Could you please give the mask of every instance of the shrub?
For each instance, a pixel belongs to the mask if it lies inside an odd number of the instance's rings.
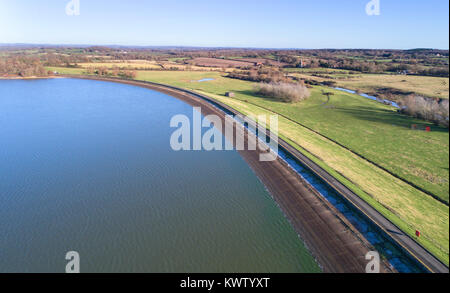
[[[273,83],[260,83],[255,86],[255,89],[258,94],[276,99],[284,102],[288,102],[292,103],[302,101],[310,96],[309,90],[307,88],[304,84],[296,83],[297,84],[291,83],[277,83],[271,82]]]
[[[275,69],[269,68],[261,68],[257,70],[235,71],[228,74],[227,77],[232,78],[250,81],[269,83],[276,82],[280,83],[288,80],[285,74]]]
[[[427,98],[415,95],[409,95],[403,99],[400,103],[402,113],[418,118],[423,119],[449,128],[449,100],[442,99],[442,100]]]

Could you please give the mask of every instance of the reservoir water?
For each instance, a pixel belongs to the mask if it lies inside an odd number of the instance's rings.
[[[0,80],[0,272],[64,272],[66,264],[65,256],[68,251],[78,251],[81,261],[81,272],[318,272],[319,268],[268,192],[236,151],[208,152],[176,152],[170,149],[170,136],[174,130],[168,125],[172,116],[178,114],[192,115],[192,107],[172,97],[143,88],[109,82],[69,79],[51,79],[47,80]]]
[[[385,99],[380,99],[374,96],[368,95],[369,94],[359,93],[359,95],[356,91],[348,89],[337,87],[333,88],[340,91],[342,91],[353,94],[357,94],[362,97],[367,98],[374,101],[381,102],[387,105],[390,105],[398,109],[400,109],[400,107],[396,102]]]

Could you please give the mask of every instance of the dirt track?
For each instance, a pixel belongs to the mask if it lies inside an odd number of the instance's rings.
[[[333,207],[315,190],[308,184],[280,158],[272,162],[261,162],[258,157],[263,151],[259,150],[253,151],[240,151],[241,155],[264,184],[283,211],[297,232],[301,237],[323,270],[328,273],[364,273],[367,262],[365,256],[367,252],[374,250],[364,237]],[[225,113],[204,100],[188,93],[167,87],[136,81],[105,78],[76,76],[75,78],[91,79],[116,82],[139,86],[162,92],[182,100],[195,107],[201,107],[203,115],[214,114],[222,118],[223,132],[225,127]],[[386,263],[382,262],[381,272],[392,272]],[[248,137],[252,134],[245,130],[245,140],[247,145]],[[239,127],[234,127],[236,134],[243,129]]]

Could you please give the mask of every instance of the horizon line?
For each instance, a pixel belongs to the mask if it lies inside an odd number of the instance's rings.
[[[358,47],[350,48],[346,47],[338,48],[327,47],[319,48],[310,48],[288,47],[256,47],[248,46],[250,47],[228,46],[201,46],[179,45],[133,45],[109,44],[82,44],[72,43],[74,44],[66,43],[25,43],[0,43],[0,47],[15,46],[34,46],[57,47],[107,47],[111,48],[115,47],[130,48],[152,48],[159,49],[157,48],[172,49],[219,49],[232,49],[255,50],[387,50],[400,51],[423,50],[432,50],[449,51],[449,48],[432,48],[420,47],[404,49],[394,48],[362,48],[364,47],[356,48]]]

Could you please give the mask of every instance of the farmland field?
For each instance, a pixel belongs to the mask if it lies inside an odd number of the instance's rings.
[[[198,66],[213,67],[226,67],[224,68],[231,67],[244,67],[253,66],[253,63],[249,62],[234,60],[230,60],[214,58],[196,58],[191,61],[194,64]]]
[[[291,74],[297,77],[319,81],[332,80],[336,82],[336,86],[355,90],[359,90],[365,93],[374,94],[386,88],[406,94],[412,93],[429,97],[448,99],[449,97],[449,78],[405,75],[379,74],[349,74],[345,71],[339,71],[335,70],[323,70],[323,74],[330,74],[337,79],[330,79],[319,76],[313,76],[307,72],[315,71],[313,70],[291,70]]]
[[[242,58],[240,59],[236,59],[238,60],[255,63],[268,64],[273,66],[277,66],[281,67],[287,64],[270,59],[260,58]]]
[[[107,62],[85,63],[79,63],[78,65],[84,68],[88,68],[90,67],[94,68],[101,67],[111,68],[115,67],[124,68],[129,68],[148,69],[146,68],[153,69],[161,69],[161,66],[154,62],[146,61],[142,61],[142,60],[138,62],[129,61],[125,62]]]
[[[110,69],[116,67],[121,69],[140,70],[160,70],[164,69],[167,70],[175,68],[179,70],[185,70],[189,67],[190,70],[198,70],[202,71],[209,70],[213,70],[213,68],[195,66],[191,65],[180,64],[173,62],[158,62],[154,61],[132,60],[128,60],[124,62],[120,62],[116,61],[112,62],[78,63],[80,64],[77,64],[83,68],[95,68],[104,67]]]
[[[415,93],[429,97],[442,98],[449,99],[449,78],[434,77],[402,75],[386,75],[364,74],[348,80],[338,80],[338,86],[357,89],[370,93],[378,91],[377,89],[385,87],[399,90],[407,93],[408,92]]]

